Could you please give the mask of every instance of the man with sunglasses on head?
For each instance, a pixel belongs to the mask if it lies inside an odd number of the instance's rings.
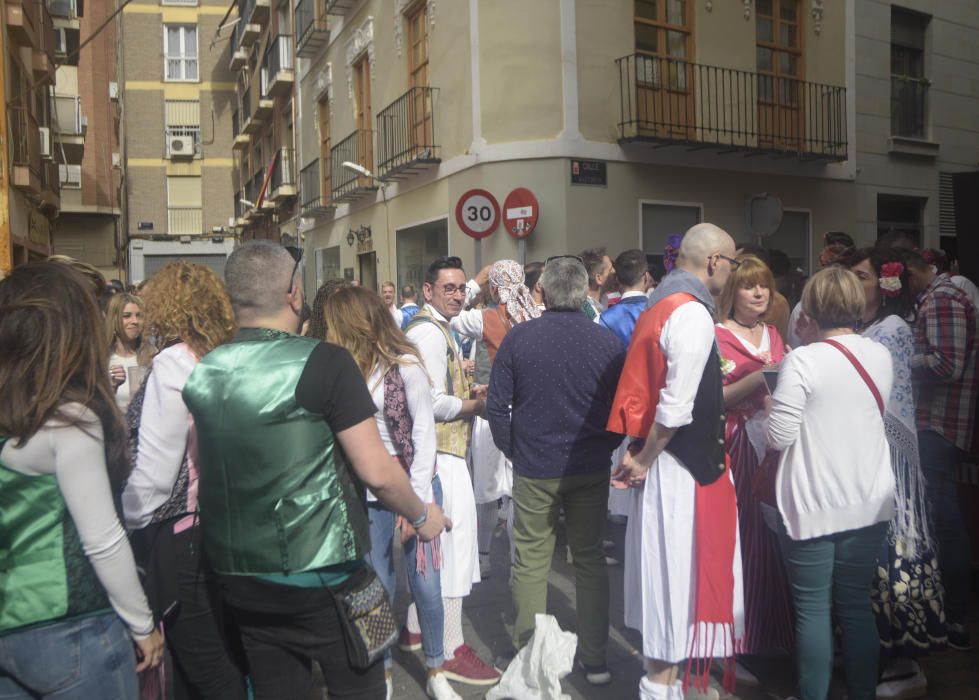
[[[499,673],[491,666],[482,661],[464,641],[462,629],[462,601],[480,579],[478,557],[476,508],[473,487],[466,459],[471,433],[471,417],[485,413],[485,396],[472,396],[470,380],[463,366],[464,357],[449,324],[463,310],[467,295],[467,282],[460,258],[454,257],[438,257],[428,268],[423,287],[425,305],[410,321],[406,330],[408,338],[417,348],[431,380],[437,444],[436,467],[442,483],[444,511],[454,527],[441,538],[444,558],[441,579],[445,621],[444,630],[445,674],[449,679],[472,685],[492,685],[498,681]],[[402,630],[399,645],[404,651],[421,647],[421,638],[415,610],[413,605],[409,610],[407,627]]]

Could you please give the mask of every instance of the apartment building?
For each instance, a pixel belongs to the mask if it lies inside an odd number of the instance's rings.
[[[232,116],[233,187],[236,223],[242,240],[271,239],[291,243],[295,232],[294,217],[298,192],[294,121],[295,59],[292,4],[289,0],[273,3],[269,0],[240,0],[238,21],[231,37],[229,70],[235,73],[235,100]]]
[[[225,0],[135,0],[124,7],[119,27],[119,82],[124,108],[121,158],[124,164],[124,226],[127,234],[130,279],[145,280],[161,266],[179,257],[209,265],[220,271],[234,244],[231,141],[235,93],[234,74],[229,70],[230,52],[227,29],[219,33],[219,26],[236,18]]]
[[[299,87],[300,232],[304,237],[317,283],[334,276],[356,277],[371,288],[386,279],[418,283],[429,260],[440,254],[459,255],[472,269],[479,249],[483,260],[520,256],[530,260],[604,244],[614,253],[634,246],[661,255],[667,237],[705,219],[722,225],[740,241],[759,240],[786,251],[801,267],[809,268],[823,230],[853,229],[854,217],[853,1],[833,4],[798,0],[759,0],[747,3],[671,0],[600,3],[582,0],[531,3],[507,0],[457,2],[360,0],[301,0],[295,5]],[[460,228],[456,213],[461,196],[477,187],[495,198],[504,220],[477,244]],[[537,206],[505,207],[507,196],[518,187],[531,191]],[[505,219],[532,212],[537,223],[529,237]],[[475,211],[493,223],[492,207]]]
[[[52,0],[48,6],[54,25],[55,40],[54,57],[57,63],[56,82],[52,92],[52,147],[54,159],[58,164],[61,193],[61,208],[53,234],[53,252],[71,256],[94,265],[108,278],[125,278],[126,249],[121,217],[122,207],[120,187],[122,182],[119,124],[121,113],[117,76],[115,24],[111,22],[97,35],[96,30],[106,22],[114,8],[110,3],[91,2],[84,4],[79,0]],[[92,41],[80,49],[81,37],[93,37]]]
[[[9,0],[2,5],[0,52],[3,103],[0,107],[0,130],[6,137],[0,181],[0,274],[9,271],[13,266],[51,254],[54,220],[60,207],[59,174],[52,147],[52,111],[51,90],[55,80],[55,31],[48,5],[41,0]]]
[[[979,53],[975,50],[979,27],[979,7],[970,2],[947,2],[863,0],[856,5],[856,121],[857,130],[856,231],[863,240],[894,231],[907,233],[925,247],[943,247],[959,259],[965,272],[979,280],[979,140]]]

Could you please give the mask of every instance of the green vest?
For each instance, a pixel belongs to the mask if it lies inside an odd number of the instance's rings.
[[[183,397],[194,418],[197,436],[199,481],[198,501],[205,550],[214,569],[223,574],[266,575],[307,571],[361,559],[369,550],[369,530],[362,485],[352,475],[331,429],[322,416],[308,412],[297,404],[296,389],[307,360],[320,341],[267,329],[242,329],[233,341],[208,353],[195,367],[183,391]]]
[[[438,320],[424,307],[409,322],[407,329],[426,323],[436,326],[442,333],[446,342],[447,368],[445,380],[447,394],[464,399],[469,397],[471,386],[462,364],[461,358],[456,350],[456,344],[448,329],[448,325]],[[471,428],[471,422],[468,417],[445,422],[436,422],[437,451],[466,459],[467,449]]]
[[[26,475],[8,468],[0,462],[0,635],[23,627],[109,610],[107,597],[83,549],[73,521],[68,512],[55,475]],[[0,436],[0,451],[7,440]]]

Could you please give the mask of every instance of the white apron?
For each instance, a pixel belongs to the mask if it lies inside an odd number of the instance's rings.
[[[442,596],[446,598],[459,598],[468,596],[474,583],[480,582],[478,559],[476,511],[472,484],[466,460],[439,451],[436,455],[437,472],[443,489],[443,511],[452,523],[452,530],[441,534],[441,543],[444,560],[441,575]]]
[[[473,487],[475,502],[478,505],[494,502],[504,496],[510,496],[512,492],[513,473],[511,463],[496,446],[493,439],[488,421],[480,417],[476,417],[473,423],[472,436],[470,446],[470,456],[473,467]]]

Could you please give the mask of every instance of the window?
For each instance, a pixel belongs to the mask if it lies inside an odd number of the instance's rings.
[[[200,119],[200,102],[195,100],[166,100],[165,106],[167,157],[174,155],[171,151],[171,136],[181,136],[193,139],[195,157],[200,157],[202,150]]]
[[[445,218],[434,221],[398,230],[396,236],[397,278],[398,289],[409,283],[415,285],[420,293],[426,270],[431,261],[440,256],[448,255],[448,223]]]
[[[409,81],[410,87],[425,87],[429,86],[428,67],[429,62],[428,51],[428,27],[425,3],[419,3],[407,17]]]
[[[169,81],[198,81],[198,66],[197,26],[193,25],[164,25],[165,79]]]
[[[802,81],[804,74],[801,45],[802,25],[802,13],[799,0],[758,0],[756,7],[756,55],[759,145],[780,148],[797,148],[801,146],[803,107]]]
[[[318,104],[319,130],[320,199],[325,205],[331,201],[332,188],[331,175],[331,149],[330,116],[330,106],[327,98],[323,98]]]
[[[663,137],[687,137],[695,123],[695,114],[692,90],[693,68],[689,61],[691,57],[691,36],[690,3],[686,0],[635,0],[634,7],[636,109],[639,123],[650,125],[642,131]]]
[[[169,235],[194,235],[203,233],[202,206],[202,193],[201,176],[167,176],[168,231]]]
[[[316,285],[318,289],[325,281],[333,279],[338,279],[343,277],[340,258],[340,246],[335,246],[330,248],[316,249],[315,252]]]
[[[641,216],[642,248],[647,254],[652,255],[661,263],[665,246],[669,237],[675,234],[682,235],[692,226],[700,222],[702,217],[701,207],[697,205],[667,204],[643,202],[641,206]]]
[[[353,69],[355,89],[356,128],[358,132],[357,159],[360,165],[369,170],[373,170],[372,157],[372,121],[370,64],[367,56],[364,56],[354,64]],[[362,178],[365,187],[369,187],[373,184],[366,178]]]
[[[922,239],[922,231],[923,209],[926,200],[921,198],[887,195],[879,194],[877,200],[877,238],[891,233],[908,235],[914,239],[917,245],[921,245]]]
[[[764,239],[763,244],[765,248],[784,252],[789,258],[794,268],[798,268],[807,273],[810,271],[810,214],[806,211],[795,211],[785,210],[779,227],[773,234]]]
[[[925,138],[925,114],[927,89],[930,84],[924,74],[924,58],[925,34],[929,17],[892,6],[891,15],[891,133],[896,136]]]
[[[81,164],[59,164],[59,176],[61,189],[81,189]]]

